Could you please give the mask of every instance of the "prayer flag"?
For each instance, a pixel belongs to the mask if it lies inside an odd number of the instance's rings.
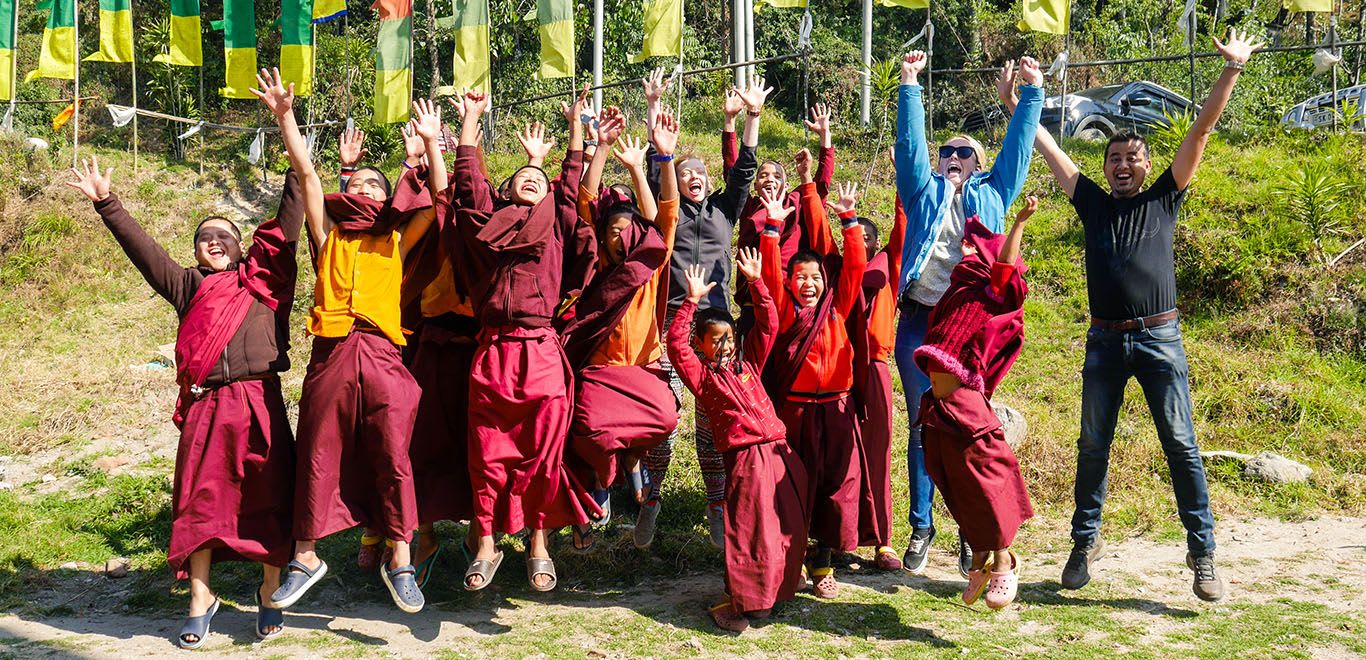
[[[129,63],[133,61],[133,46],[131,0],[99,0],[99,51],[85,58],[84,61],[95,61],[119,63]]]
[[[929,8],[929,0],[876,0],[876,4],[883,7],[899,7],[915,9],[925,9]]]
[[[347,13],[347,5],[346,0],[315,0],[312,7],[312,23],[323,23],[338,18]]]
[[[651,57],[678,57],[680,53],[680,45],[682,30],[683,0],[645,0],[644,29],[645,34],[642,51],[630,57],[632,63],[642,62]]]
[[[254,0],[225,0],[223,24],[225,56],[225,85],[219,92],[226,98],[249,99],[256,98],[250,91],[256,84],[257,65],[256,50],[255,9]]]
[[[1022,31],[1035,31],[1063,35],[1069,31],[1070,13],[1070,0],[1022,0],[1023,18],[1018,24],[1018,28]]]
[[[1333,11],[1333,0],[1284,0],[1284,7],[1292,12],[1311,12],[1328,13]]]
[[[455,44],[452,86],[458,90],[463,88],[488,92],[490,76],[489,34],[488,23],[489,13],[488,0],[454,0],[455,14]]]
[[[402,123],[408,121],[412,90],[411,77],[411,47],[412,41],[411,26],[412,0],[376,0],[373,6],[380,20],[377,41],[374,108],[374,122],[380,124]]]
[[[74,79],[76,74],[75,0],[52,0],[50,13],[42,40],[38,69],[28,73],[26,81],[39,78]]]
[[[754,10],[756,13],[760,11],[765,4],[775,8],[802,8],[804,9],[808,7],[808,0],[754,0]]]
[[[154,61],[177,66],[203,67],[202,44],[202,27],[199,0],[170,0],[170,38],[167,52],[154,57]]]
[[[283,0],[281,26],[282,31],[280,61],[280,70],[282,79],[286,84],[294,83],[296,96],[303,97],[310,96],[312,92],[314,51],[312,21],[314,0]]]
[[[544,80],[548,79],[572,77],[575,73],[574,11],[574,0],[537,0],[537,17],[539,29],[541,63],[537,78]]]
[[[74,115],[76,108],[75,103],[67,105],[59,114],[54,117],[51,124],[53,130],[58,131],[67,124]]]
[[[17,0],[0,0],[0,100],[13,100],[16,90],[14,76],[14,51],[17,34],[15,16]]]

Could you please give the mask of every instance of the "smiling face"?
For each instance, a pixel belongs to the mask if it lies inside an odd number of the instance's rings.
[[[677,171],[678,187],[683,197],[695,203],[701,203],[705,198],[709,190],[709,178],[705,164],[700,159],[690,158],[679,163]]]
[[[979,148],[972,140],[965,136],[957,136],[945,142],[944,147],[950,147],[954,150],[947,158],[940,156],[938,173],[959,189],[971,174],[980,170]],[[967,151],[971,151],[971,155],[965,155]]]
[[[607,221],[605,234],[603,240],[607,261],[611,264],[620,264],[624,258],[624,249],[622,237],[623,232],[631,225],[632,215],[622,213],[609,217]]]
[[[386,201],[389,195],[387,182],[381,173],[371,168],[363,168],[352,174],[347,184],[346,192],[363,196],[382,202]]]
[[[1147,175],[1153,169],[1146,144],[1140,139],[1132,139],[1112,141],[1107,147],[1105,161],[1103,169],[1105,177],[1115,197],[1124,198],[1138,194]]]
[[[696,348],[708,362],[724,365],[730,362],[734,357],[736,353],[734,330],[731,324],[720,321],[713,321],[706,324],[694,337],[693,343]]]
[[[879,237],[876,227],[869,223],[865,224],[862,220],[860,223],[862,229],[867,251],[867,257],[868,261],[872,261],[879,248]]]
[[[209,219],[201,225],[196,236],[195,257],[200,266],[208,268],[216,272],[222,272],[242,257],[241,242],[233,225],[226,219]]]
[[[513,176],[510,186],[509,195],[511,200],[517,204],[534,205],[540,202],[547,195],[549,183],[544,172],[537,168],[531,167],[524,167]]]
[[[765,193],[780,195],[786,191],[786,182],[785,173],[779,164],[773,161],[767,161],[760,166],[754,182],[754,190],[756,195],[761,195]]]
[[[820,263],[816,261],[797,261],[790,267],[788,286],[795,296],[798,306],[805,308],[815,306],[819,301],[825,290],[825,282]]]

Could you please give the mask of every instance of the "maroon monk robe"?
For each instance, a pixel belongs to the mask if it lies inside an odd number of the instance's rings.
[[[387,539],[407,542],[418,522],[409,447],[420,390],[403,364],[400,349],[384,336],[358,327],[344,337],[315,337],[299,404],[297,484],[294,505],[294,536],[301,540],[316,540],[359,525],[378,531]],[[425,168],[406,171],[385,203],[350,193],[333,193],[323,196],[327,212],[340,231],[386,235],[432,205],[425,187]]]
[[[860,428],[864,462],[864,478],[859,515],[859,546],[888,547],[891,543],[892,521],[891,470],[891,448],[894,387],[887,363],[873,355],[872,340],[873,324],[882,322],[890,324],[891,318],[880,319],[874,312],[879,293],[895,280],[887,248],[875,255],[866,266],[862,285],[863,293],[856,316],[867,323],[861,335],[869,345],[866,375],[855,374],[856,381],[864,383],[859,397],[863,407]],[[895,328],[882,328],[884,333]]]
[[[1022,263],[1008,265],[995,262],[1006,237],[992,233],[972,217],[965,226],[965,241],[976,247],[976,254],[967,254],[951,274],[950,287],[932,313],[924,344],[915,353],[916,364],[927,373],[941,372],[955,375],[964,384],[944,399],[936,399],[931,390],[922,397],[920,416],[924,429],[926,466],[968,544],[976,551],[999,550],[1010,546],[1020,525],[1034,514],[1016,456],[1005,441],[1003,429],[988,400],[1019,354],[1023,344],[1023,303],[1027,293]],[[1003,276],[995,283],[993,275]]]
[[[711,419],[716,449],[724,454],[727,471],[725,519],[725,543],[726,589],[736,610],[746,612],[771,609],[776,602],[791,600],[804,583],[802,567],[806,554],[809,501],[808,480],[805,466],[785,440],[785,429],[759,379],[777,333],[777,311],[762,280],[750,283],[756,311],[755,327],[744,339],[743,350],[730,365],[704,364],[690,344],[696,303],[684,302],[674,317],[666,339],[669,356],[685,386],[694,393],[698,405]]]
[[[552,324],[560,301],[577,295],[585,285],[595,257],[591,228],[577,219],[576,194],[583,167],[581,150],[567,153],[561,173],[543,200],[534,206],[512,205],[496,209],[482,177],[478,152],[474,147],[460,146],[453,170],[453,184],[437,210],[442,222],[452,222],[460,239],[455,246],[472,284],[470,292],[482,330],[470,378],[470,476],[475,490],[475,519],[482,534],[515,533],[525,528],[548,529],[584,523],[601,512],[583,487],[564,467],[564,452],[573,405],[571,369]]]
[[[242,560],[281,566],[289,560],[292,545],[289,503],[293,470],[293,439],[275,371],[288,369],[288,322],[297,271],[295,255],[304,213],[296,176],[288,173],[277,219],[260,224],[243,259],[226,272],[214,273],[203,268],[181,268],[136,222],[113,196],[94,205],[123,248],[150,284],[175,307],[182,320],[177,339],[177,381],[182,385],[175,418],[181,432],[174,475],[172,525],[168,562],[179,579],[189,577],[185,563],[192,553],[208,549],[214,561]]]

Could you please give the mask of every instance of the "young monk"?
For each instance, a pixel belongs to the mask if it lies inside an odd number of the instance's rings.
[[[747,190],[754,179],[757,163],[756,149],[759,137],[759,119],[768,95],[774,90],[761,78],[754,78],[747,87],[731,89],[727,107],[737,107],[745,112],[741,143],[735,163],[724,172],[724,187],[715,188],[704,161],[687,155],[678,159],[675,167],[681,199],[675,247],[670,265],[668,305],[671,317],[687,295],[682,286],[685,268],[695,263],[703,265],[719,285],[701,304],[701,308],[728,309],[729,301],[732,236],[748,197]],[[718,548],[724,545],[725,465],[712,440],[710,426],[703,410],[695,412],[695,445],[708,501],[707,516],[711,542]],[[653,493],[640,511],[634,536],[637,547],[648,545],[653,536],[659,511],[661,486],[672,457],[671,439],[660,445],[647,456],[647,466],[654,478]],[[662,110],[661,100],[671,84],[659,70],[643,81],[647,105],[647,122]],[[734,119],[740,110],[727,110],[725,131],[734,134]],[[683,385],[671,375],[671,384],[681,401]],[[659,190],[658,169],[651,170],[652,189]],[[664,363],[665,370],[672,371],[672,365]]]
[[[879,251],[879,231],[877,225],[862,216],[857,219],[862,229],[868,257],[862,284],[865,307],[870,362],[863,394],[865,414],[860,426],[865,462],[865,474],[868,480],[860,516],[860,545],[876,547],[875,564],[880,570],[900,570],[904,564],[890,545],[892,532],[891,449],[893,421],[893,385],[888,364],[894,348],[898,279],[906,226],[906,217],[899,200],[895,206],[895,220],[886,245]]]
[[[430,194],[424,190],[417,170],[407,172],[391,197],[388,182],[374,170],[357,170],[348,183],[348,192],[325,195],[292,111],[293,91],[282,84],[278,72],[261,71],[255,93],[275,115],[292,163],[302,182],[317,284],[308,328],[315,342],[300,402],[298,484],[295,496],[295,556],[271,604],[283,608],[293,605],[327,573],[327,564],[315,553],[316,540],[359,525],[379,529],[393,546],[391,560],[378,570],[397,607],[406,612],[420,612],[425,602],[415,580],[408,542],[417,521],[408,444],[420,391],[401,361],[400,348],[406,344],[400,325],[400,288],[404,256],[429,228],[433,217]],[[439,153],[440,114],[425,103],[414,106],[429,153]],[[447,184],[443,162],[433,158],[429,178],[438,193]]]
[[[451,220],[463,246],[461,255],[471,276],[474,308],[482,328],[470,380],[470,470],[475,492],[475,524],[479,538],[475,556],[466,573],[465,589],[481,590],[491,582],[504,556],[494,543],[494,532],[509,534],[531,529],[526,567],[532,589],[548,592],[558,584],[548,544],[550,530],[583,523],[602,512],[564,466],[564,452],[573,406],[570,368],[553,325],[558,303],[581,287],[595,255],[591,240],[580,251],[580,231],[576,201],[583,165],[583,128],[579,118],[588,101],[586,91],[572,104],[561,104],[570,129],[570,140],[559,178],[553,181],[539,167],[525,166],[512,177],[510,204],[496,210],[481,170],[477,146],[479,123],[489,98],[476,92],[467,93],[451,195],[439,201],[443,221]]]
[[[749,627],[748,617],[765,618],[777,602],[791,600],[802,584],[802,563],[806,548],[808,481],[805,466],[785,440],[785,429],[762,385],[760,375],[778,332],[778,312],[761,276],[760,256],[752,249],[741,249],[736,267],[749,282],[755,305],[755,327],[744,339],[743,352],[737,352],[734,324],[725,308],[711,308],[696,314],[700,303],[717,284],[700,264],[690,267],[686,274],[688,294],[668,332],[668,351],[680,377],[715,425],[715,448],[724,454],[728,476],[725,527],[725,587],[728,598],[709,609],[714,623],[725,630],[740,632]]]
[[[598,147],[578,192],[579,218],[595,227],[600,257],[596,276],[576,305],[576,318],[565,331],[565,351],[578,374],[570,443],[575,454],[590,466],[595,492],[612,484],[619,471],[625,473],[638,502],[644,504],[651,493],[648,470],[641,464],[646,452],[664,442],[677,426],[679,408],[662,366],[665,278],[677,224],[679,195],[672,160],[679,130],[677,120],[667,112],[657,115],[653,135],[657,161],[663,165],[658,209],[647,184],[644,145],[626,136],[620,149],[613,151],[626,124],[623,115],[609,107],[598,130]],[[614,155],[629,171],[639,207],[611,188],[600,199],[598,191],[608,155]],[[586,528],[575,527],[575,547],[582,552],[593,545]],[[607,500],[595,498],[601,507]]]
[[[858,185],[841,185],[838,200],[829,206],[840,216],[844,242],[842,262],[825,227],[826,215],[812,178],[810,154],[804,149],[797,156],[797,168],[803,182],[798,191],[813,249],[798,252],[788,263],[784,279],[779,242],[783,219],[791,212],[779,195],[765,193],[769,221],[760,240],[764,284],[774,292],[780,319],[776,361],[768,385],[769,392],[780,399],[779,410],[789,440],[808,469],[808,486],[812,502],[810,535],[817,543],[811,558],[815,595],[824,598],[834,598],[838,589],[831,563],[831,550],[852,551],[858,547],[859,506],[863,469],[856,407],[850,393],[854,385],[854,348],[845,325],[859,298],[867,256],[861,228],[854,214]],[[839,280],[827,285],[827,278],[837,275]]]
[[[173,419],[181,432],[175,468],[169,562],[178,579],[190,578],[189,617],[175,639],[181,648],[201,647],[220,604],[209,587],[210,566],[213,562],[235,560],[262,563],[264,580],[255,593],[258,606],[256,634],[260,640],[277,636],[283,629],[282,611],[264,605],[279,583],[279,568],[289,559],[291,516],[289,498],[293,481],[293,440],[277,373],[288,370],[288,323],[297,272],[295,253],[304,211],[296,175],[288,173],[277,217],[260,224],[245,255],[239,230],[230,220],[212,215],[200,222],[195,232],[195,268],[182,268],[142,229],[111,191],[112,168],[101,171],[94,157],[73,171],[76,179],[68,183],[89,198],[115,238],[148,283],[175,308],[180,321],[176,347],[177,380],[180,390]]]
[[[1019,247],[1027,220],[1037,208],[1038,198],[1030,196],[1006,236],[993,233],[974,218],[969,219],[962,243],[962,259],[952,272],[950,285],[931,316],[925,342],[913,353],[918,366],[930,376],[931,389],[922,399],[919,419],[924,426],[924,445],[927,468],[946,505],[972,549],[972,564],[962,601],[972,605],[985,592],[985,603],[992,609],[1001,609],[1013,602],[1017,589],[1018,557],[1009,549],[1020,525],[1034,514],[1016,457],[1005,440],[1002,426],[988,401],[1022,349],[1024,334],[1022,306],[1027,292]]]

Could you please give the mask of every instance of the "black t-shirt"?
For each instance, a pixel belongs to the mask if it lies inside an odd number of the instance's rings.
[[[1080,175],[1071,201],[1083,223],[1086,243],[1086,267],[1090,310],[1093,316],[1105,320],[1127,320],[1162,313],[1176,308],[1176,290],[1173,247],[1174,228],[1186,191],[1178,190],[1170,168],[1160,175],[1151,187],[1132,198],[1117,199],[1085,176]]]

